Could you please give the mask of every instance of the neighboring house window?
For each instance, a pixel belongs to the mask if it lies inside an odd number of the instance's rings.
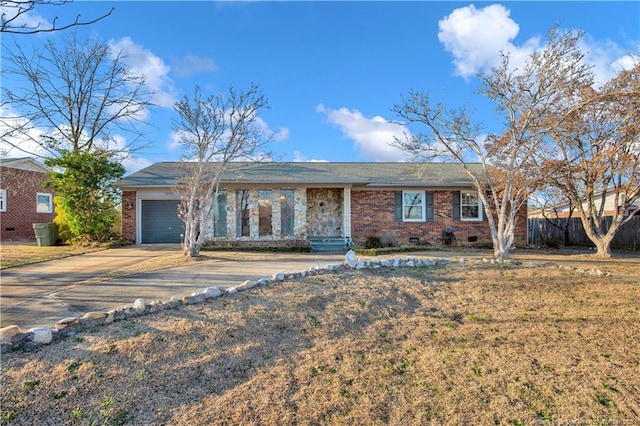
[[[36,210],[37,213],[53,213],[52,195],[45,193],[37,193],[36,200],[37,205]]]
[[[236,205],[236,237],[250,236],[250,221],[249,198],[249,190],[243,189],[245,190],[237,190],[236,195],[237,204]]]
[[[425,221],[433,219],[433,194],[429,192],[419,191],[397,191],[395,197],[396,209],[396,220],[406,222]]]
[[[0,212],[6,212],[7,210],[7,193],[5,189],[0,189]]]
[[[295,191],[292,189],[284,189],[280,191],[280,201],[281,223],[281,234],[284,236],[293,236],[294,232],[294,203]]]
[[[226,210],[227,206],[227,194],[226,190],[220,190],[214,202],[214,216],[213,220],[214,224],[214,237],[227,237],[227,224],[226,226],[227,218],[227,214]]]
[[[477,192],[473,191],[460,191],[460,219],[464,221],[465,220],[482,220],[482,204]]]
[[[258,204],[259,226],[259,236],[268,236],[272,235],[272,190],[268,189],[258,190]]]

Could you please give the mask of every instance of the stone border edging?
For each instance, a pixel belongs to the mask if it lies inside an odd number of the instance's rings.
[[[273,274],[271,278],[261,278],[255,281],[247,280],[239,285],[222,289],[218,287],[207,287],[201,293],[194,292],[190,296],[172,297],[169,301],[163,302],[158,300],[147,303],[141,298],[135,300],[133,305],[102,312],[89,312],[81,317],[69,317],[56,322],[53,328],[38,327],[23,331],[17,324],[0,328],[1,355],[19,350],[30,350],[59,341],[94,327],[179,307],[185,305],[194,305],[226,295],[231,295],[259,286],[264,286],[274,283],[302,278],[308,275],[352,269],[365,269],[415,267],[436,267],[468,263],[464,257],[455,262],[450,258],[428,258],[409,256],[404,258],[361,259],[336,265],[313,266],[306,270],[296,273],[287,273],[281,272]],[[554,267],[573,271],[579,274],[605,276],[611,276],[611,273],[598,270],[586,270],[569,266],[564,266],[551,262],[531,266],[536,267]],[[473,264],[498,264],[495,260],[486,259],[474,260]],[[506,260],[504,265],[518,265],[522,263]]]

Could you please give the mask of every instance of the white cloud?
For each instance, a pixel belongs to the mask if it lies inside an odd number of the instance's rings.
[[[128,157],[122,161],[122,165],[126,168],[127,174],[133,173],[149,166],[153,163],[144,158]]]
[[[633,68],[636,64],[640,63],[640,56],[636,55],[625,55],[615,60],[612,64],[612,67],[614,71],[618,72],[622,70],[629,70]]]
[[[207,73],[219,70],[218,66],[212,59],[199,57],[191,54],[188,54],[183,57],[174,59],[172,62],[172,73],[180,77],[190,76],[191,75],[201,73]]]
[[[266,136],[271,135],[274,142],[281,142],[287,140],[289,137],[289,127],[281,127],[276,131],[272,130],[266,121],[260,117],[256,117],[255,120],[262,133]]]
[[[591,37],[586,36],[581,39],[580,47],[581,51],[585,52],[585,62],[593,67],[592,70],[597,84],[604,84],[621,71],[631,69],[635,61],[638,62],[639,57],[626,53],[628,52],[616,43],[610,40],[600,41],[593,40]]]
[[[514,52],[518,50],[512,43],[519,31],[519,25],[510,18],[510,11],[500,4],[494,4],[478,9],[473,5],[456,9],[446,17],[439,21],[438,39],[453,56],[456,69],[456,74],[466,78],[498,64],[500,51],[509,51]],[[522,49],[529,49],[535,46],[535,41],[528,41]]]
[[[277,131],[273,131],[266,122],[261,117],[256,117],[256,122],[260,130],[264,136],[272,135],[275,142],[281,142],[287,140],[289,137],[289,128],[285,127],[280,127]],[[169,151],[177,151],[183,149],[181,141],[186,133],[179,131],[173,131],[169,136],[166,146]],[[228,132],[222,137],[228,136]]]
[[[60,134],[58,130],[52,130],[45,128],[29,127],[27,121],[17,115],[8,106],[1,106],[0,111],[0,153],[1,158],[18,158],[23,157],[46,158],[55,154],[46,150],[38,143],[43,137],[48,135],[53,137],[57,140],[65,140]],[[148,160],[141,158],[134,158],[128,150],[126,137],[122,135],[114,135],[109,141],[101,140],[96,140],[96,144],[102,148],[119,151],[117,157],[125,167],[128,172],[133,172],[141,169],[151,164]],[[67,142],[61,142],[58,148],[71,148]],[[19,128],[19,125],[25,125],[20,132],[11,132],[11,129]],[[61,126],[62,131],[68,130],[68,126]],[[16,149],[12,144],[21,147]]]
[[[296,149],[293,153],[294,158],[293,162],[328,162],[328,160],[312,159],[308,159],[301,151],[297,150]]]
[[[174,131],[170,133],[169,140],[167,143],[167,149],[170,151],[176,151],[180,149],[181,149],[181,139],[183,132]]]
[[[371,118],[364,117],[361,112],[355,109],[351,110],[346,108],[330,109],[321,104],[316,107],[316,111],[326,115],[328,122],[339,128],[345,136],[354,141],[356,148],[364,159],[375,161],[406,161],[408,156],[405,152],[391,145],[395,137],[402,138],[406,130],[405,126],[390,122],[380,116],[375,116]]]
[[[152,98],[152,102],[161,107],[171,108],[175,102],[175,90],[173,82],[168,75],[170,71],[170,67],[165,64],[163,60],[141,45],[136,43],[129,37],[125,37],[118,40],[110,40],[109,44],[114,54],[121,53],[123,62],[127,65],[128,69],[132,74],[144,77],[146,86],[154,93]]]
[[[28,157],[43,157],[47,156],[47,152],[37,141],[47,133],[44,129],[36,128],[30,126],[28,120],[23,118],[8,106],[0,106],[0,157],[13,158]]]
[[[510,16],[510,11],[501,4],[492,4],[480,9],[472,5],[456,9],[452,13],[440,20],[438,38],[448,52],[452,54],[455,67],[455,74],[467,79],[479,72],[488,71],[491,67],[499,64],[501,52],[509,53],[512,68],[521,68],[530,55],[537,50],[544,48],[542,38],[536,35],[529,38],[519,45],[513,43],[521,28]],[[586,35],[581,40],[580,48],[585,54],[585,64],[592,66],[596,82],[602,84],[610,79],[623,68],[627,70],[634,58],[626,50],[611,40],[596,41]]]
[[[286,140],[289,139],[290,133],[289,128],[287,127],[280,127],[274,134],[274,140],[277,142],[281,142]]]
[[[7,22],[7,26],[11,28],[22,28],[27,31],[31,29],[37,29],[39,28],[44,29],[51,28],[52,24],[45,18],[32,11],[18,14],[20,9],[25,7],[24,4],[19,7],[0,6],[0,12],[3,17],[3,21]]]

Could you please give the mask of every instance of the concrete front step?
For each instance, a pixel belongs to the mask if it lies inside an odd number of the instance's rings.
[[[313,237],[308,239],[314,252],[346,252],[346,246],[345,239],[341,237]]]

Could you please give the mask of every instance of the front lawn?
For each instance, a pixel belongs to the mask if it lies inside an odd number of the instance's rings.
[[[376,269],[326,273],[256,288],[201,304],[114,323],[30,352],[3,354],[0,393],[3,424],[249,424],[253,425],[346,424],[412,425],[441,424],[634,424],[640,420],[640,286],[637,276],[599,276],[548,266],[514,265],[502,268],[482,263],[433,268]],[[607,269],[592,260],[586,269]]]

